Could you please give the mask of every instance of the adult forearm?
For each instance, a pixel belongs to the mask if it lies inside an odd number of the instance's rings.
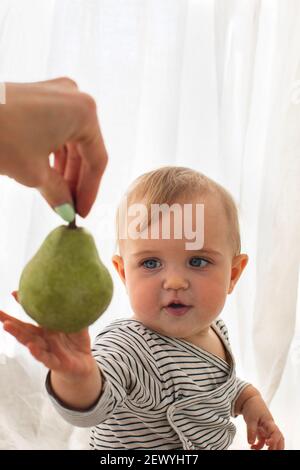
[[[52,371],[51,370],[50,379],[51,386],[55,394],[67,407],[78,410],[85,410],[91,407],[97,400],[100,396],[102,389],[102,380],[99,368],[95,360],[94,361],[90,373],[84,377],[79,378],[67,376],[63,374]]]

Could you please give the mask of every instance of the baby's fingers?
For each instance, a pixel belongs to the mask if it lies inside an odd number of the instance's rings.
[[[41,334],[41,328],[32,324],[21,321],[13,317],[2,311],[0,311],[0,321],[3,323],[7,321],[9,321],[23,329],[25,329],[29,332],[33,334]]]
[[[284,450],[285,446],[285,442],[283,437],[282,436],[277,445],[277,449],[275,450]]]
[[[254,445],[254,444],[256,440],[258,430],[257,429],[257,421],[247,422],[247,439],[249,444]]]
[[[283,450],[284,448],[284,438],[280,430],[273,420],[267,420],[269,421],[263,423],[262,426],[264,430],[266,437],[266,444],[268,448],[268,450]]]
[[[8,320],[14,321],[15,320],[14,317],[12,317],[4,312],[0,310],[0,321],[3,323]]]
[[[13,336],[22,344],[26,346],[28,342],[35,342],[40,344],[40,346],[46,349],[47,345],[44,339],[40,336],[31,332],[30,328],[26,328],[26,324],[20,325],[12,319],[13,320],[8,320],[4,321],[3,325],[3,329],[7,332]]]
[[[268,446],[268,450],[284,450],[284,439],[280,432],[280,436],[273,436],[270,438],[266,440],[266,445]]]
[[[257,431],[257,442],[252,445],[251,448],[251,449],[256,450],[260,450],[264,447],[266,440],[266,434],[264,430],[261,426],[258,426]]]
[[[256,450],[261,450],[264,446],[265,442],[265,438],[263,437],[259,437],[257,443],[251,445],[251,449]]]
[[[53,354],[49,351],[47,344],[43,338],[37,335],[33,335],[29,333],[18,325],[10,321],[4,321],[4,330],[12,335],[22,344],[27,347],[35,359],[43,363],[47,368],[52,369],[58,368],[60,364],[60,360]]]
[[[13,291],[11,294],[15,299],[19,304],[18,295],[18,291]]]

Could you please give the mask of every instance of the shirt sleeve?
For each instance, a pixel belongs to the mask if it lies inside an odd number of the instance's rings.
[[[134,371],[132,370],[130,360],[126,353],[111,347],[109,353],[105,347],[98,347],[93,349],[93,354],[98,364],[103,381],[102,392],[97,402],[90,408],[86,410],[77,410],[67,407],[55,394],[51,386],[50,377],[50,371],[46,379],[46,389],[52,403],[57,411],[66,421],[75,426],[82,427],[92,427],[105,421],[111,417],[116,407],[121,406],[131,389],[131,385],[134,378]]]

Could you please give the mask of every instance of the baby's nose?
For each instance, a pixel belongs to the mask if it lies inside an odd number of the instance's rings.
[[[163,281],[163,288],[166,289],[172,289],[176,290],[181,289],[187,289],[189,286],[189,281],[183,277],[178,275],[169,276],[169,277]]]

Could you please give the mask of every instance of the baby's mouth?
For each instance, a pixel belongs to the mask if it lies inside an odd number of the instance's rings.
[[[166,307],[179,308],[186,307],[186,305],[180,303],[176,304],[178,303],[171,303]]]
[[[164,307],[164,308],[167,312],[168,313],[175,316],[181,316],[185,314],[190,310],[191,307],[192,306],[179,303],[175,303],[173,302]]]

